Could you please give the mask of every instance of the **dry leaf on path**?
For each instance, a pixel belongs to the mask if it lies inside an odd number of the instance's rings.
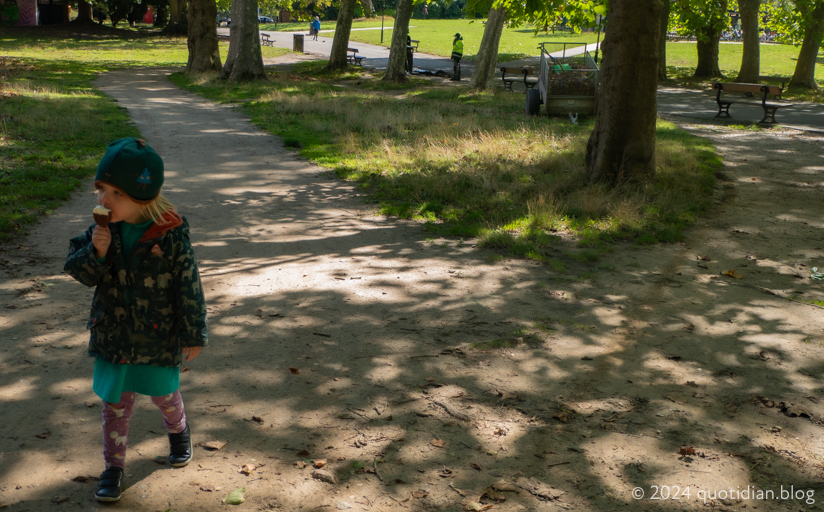
[[[313,458],[312,463],[315,468],[321,468],[327,464],[327,459],[314,459]]]
[[[288,370],[293,374],[300,374],[300,370],[297,370],[299,369],[293,367],[289,367]]]
[[[553,413],[552,418],[557,419],[563,423],[567,423],[568,422],[568,418],[566,413],[565,412],[561,412],[561,413],[554,414]]]
[[[708,255],[704,255],[702,256],[698,256],[698,260],[709,261],[707,262],[712,261],[710,257]]]
[[[37,434],[34,436],[41,439],[45,439],[51,435],[51,431],[47,431],[39,434]]]
[[[680,455],[684,456],[691,455],[695,455],[696,453],[693,447],[684,446],[679,449],[679,451]]]
[[[244,464],[241,468],[239,472],[247,476],[251,475],[257,468],[257,466],[253,464]]]
[[[432,439],[431,441],[430,439],[430,444],[434,446],[439,448],[443,448],[445,445],[445,441],[440,439]]]
[[[741,279],[744,277],[740,274],[736,273],[736,271],[734,270],[730,270],[726,271],[721,274],[724,275],[732,277],[736,279]]]
[[[264,424],[264,420],[260,417],[253,415],[251,419],[251,420],[256,422],[260,424]]]
[[[324,482],[332,484],[336,484],[337,480],[333,474],[327,471],[320,469],[316,469],[312,471],[311,476],[316,479]]]
[[[421,489],[416,490],[412,491],[412,496],[416,498],[424,498],[428,496],[429,492],[425,490]]]
[[[226,446],[227,442],[214,440],[216,441],[209,441],[205,443],[202,444],[203,447],[208,450],[217,451],[221,449],[225,446]]]

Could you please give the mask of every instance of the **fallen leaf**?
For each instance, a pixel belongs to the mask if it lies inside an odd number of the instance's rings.
[[[505,496],[491,487],[487,487],[485,491],[481,497],[483,499],[491,500],[499,502],[507,500]]]
[[[240,474],[241,473],[247,476],[251,475],[255,470],[257,466],[253,464],[244,464],[240,470]]]
[[[200,490],[204,492],[213,492],[215,491],[215,487],[213,485],[209,484],[204,484],[199,487],[199,491]]]
[[[288,370],[293,374],[300,374],[300,372],[297,368],[291,367],[289,367]]]
[[[421,489],[417,489],[417,490],[412,491],[412,496],[416,498],[424,498],[428,496],[429,492],[425,490]]]
[[[709,261],[707,262],[712,261],[710,257],[708,255],[704,255],[702,256],[698,256],[698,260]]]
[[[333,474],[327,471],[320,469],[316,469],[312,471],[311,476],[316,479],[324,482],[332,484],[336,484],[337,480]]]
[[[217,451],[221,449],[225,446],[226,446],[227,442],[214,440],[216,441],[210,441],[202,444],[203,447],[208,450]]]
[[[695,455],[696,453],[694,449],[694,448],[686,446],[682,446],[679,450],[680,455],[684,456],[691,455]]]
[[[255,316],[260,317],[262,317],[263,313],[262,309],[257,309]]]
[[[45,439],[51,435],[51,431],[47,431],[39,434],[37,434],[34,436],[41,439]]]
[[[554,414],[553,413],[552,418],[557,419],[563,423],[567,423],[568,422],[568,418],[566,413],[565,412],[561,412],[561,413]]]
[[[498,491],[505,492],[519,492],[519,488],[515,484],[502,480],[492,484],[491,487]]]
[[[295,462],[295,467],[299,469],[303,469],[304,468],[308,465],[306,462],[300,460]]]
[[[95,406],[96,404],[95,402],[89,401],[85,401],[83,402],[86,407],[91,408]]]
[[[734,270],[729,270],[727,271],[722,273],[722,275],[726,275],[732,277],[736,279],[741,279],[744,277],[740,274],[736,273],[736,271]]]
[[[443,448],[445,446],[445,442],[444,440],[436,439],[432,439],[431,441],[430,439],[430,444],[434,446],[439,448]]]
[[[698,387],[698,384],[696,382],[692,381],[688,381],[684,384],[686,385],[694,387]]]
[[[245,488],[238,488],[230,493],[229,495],[222,500],[224,504],[235,505],[242,504],[245,500],[243,493],[245,492]]]
[[[256,422],[263,425],[264,421],[261,417],[255,416],[253,415],[251,419]]]
[[[355,470],[359,470],[364,468],[364,463],[360,461],[354,461],[353,463],[353,467]]]
[[[493,433],[493,435],[502,436],[508,435],[506,429],[502,428],[497,428]]]
[[[479,471],[483,470],[482,469],[478,464],[474,463],[470,463],[470,467]]]
[[[313,462],[312,463],[315,468],[321,468],[327,464],[327,459],[315,459],[311,461]]]

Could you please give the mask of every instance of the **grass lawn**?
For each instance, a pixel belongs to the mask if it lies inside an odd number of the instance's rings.
[[[481,244],[517,255],[550,262],[554,269],[564,265],[552,248],[561,236],[574,237],[582,247],[567,256],[584,261],[599,258],[615,239],[633,239],[640,243],[679,240],[682,232],[711,201],[717,158],[709,144],[664,122],[658,125],[657,178],[642,189],[628,184],[615,189],[587,185],[583,156],[593,120],[573,126],[565,118],[524,117],[522,94],[476,93],[419,79],[404,87],[391,87],[359,68],[336,76],[323,73],[324,61],[306,62],[288,74],[272,73],[269,83],[231,84],[205,79],[190,84],[180,73],[173,80],[215,101],[237,102],[260,127],[282,137],[286,145],[369,191],[376,207],[386,214],[418,219],[434,234],[478,238]],[[2,35],[3,57],[0,109],[0,147],[3,153],[0,198],[7,206],[0,215],[0,237],[17,234],[39,214],[49,210],[93,172],[102,150],[114,138],[138,134],[123,111],[90,84],[96,74],[116,66],[182,66],[186,59],[186,40],[133,35],[76,37],[36,34]]]
[[[0,201],[0,241],[24,232],[26,225],[53,209],[94,172],[103,149],[115,138],[140,135],[131,124],[127,113],[109,98],[93,87],[92,82],[98,74],[110,69],[132,66],[185,66],[188,58],[186,38],[162,38],[144,33],[95,26],[80,34],[69,33],[59,26],[54,28],[5,28],[0,37]],[[287,51],[264,47],[264,54],[279,55]],[[229,43],[221,43],[220,54],[226,56]]]
[[[323,61],[304,64],[296,75],[272,73],[268,83],[233,85],[205,79],[192,83],[181,75],[172,75],[175,82],[214,101],[237,102],[260,127],[283,138],[286,145],[300,150],[303,155],[369,191],[376,206],[383,214],[418,219],[434,234],[479,239],[481,245],[498,248],[515,255],[540,260],[557,260],[552,248],[562,236],[574,236],[582,247],[569,257],[586,260],[597,259],[615,239],[633,239],[641,243],[679,240],[682,231],[711,200],[718,160],[709,144],[665,122],[658,125],[658,177],[644,188],[626,185],[616,189],[587,185],[583,154],[593,123],[592,118],[575,127],[566,118],[526,117],[523,113],[523,95],[507,93],[476,93],[419,79],[407,87],[390,88],[361,69],[333,76],[323,73]],[[300,75],[317,78],[309,82]]]
[[[667,44],[667,54],[668,74],[675,82],[685,86],[706,88],[710,89],[712,81],[692,78],[697,61],[696,42],[672,42]],[[760,74],[766,76],[776,76],[791,77],[795,69],[799,48],[790,45],[762,44],[760,48]],[[743,48],[742,43],[721,43],[719,54],[719,66],[725,77],[720,81],[733,81],[737,76],[741,63]],[[791,90],[782,96],[788,99],[823,102],[824,98],[824,91],[815,92]],[[818,62],[816,69],[815,77],[820,87],[824,89],[824,47],[819,52]]]

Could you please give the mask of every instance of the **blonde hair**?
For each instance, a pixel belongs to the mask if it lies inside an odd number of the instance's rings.
[[[143,218],[147,220],[151,220],[159,225],[163,225],[171,222],[163,217],[167,212],[175,212],[176,208],[161,192],[154,200],[147,204],[137,204]]]

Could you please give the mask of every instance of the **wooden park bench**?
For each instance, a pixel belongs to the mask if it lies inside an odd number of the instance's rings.
[[[356,65],[360,65],[364,57],[359,57],[357,54],[359,49],[353,48],[347,48],[347,60],[352,64]]]
[[[729,109],[732,104],[743,104],[760,105],[763,109],[764,115],[759,122],[772,124],[776,122],[774,115],[778,109],[790,106],[793,104],[777,99],[772,99],[768,102],[768,96],[779,97],[782,89],[776,86],[757,84],[731,83],[715,83],[712,88],[717,91],[716,100],[719,110],[716,118],[723,114],[727,117],[732,117],[729,113]],[[745,94],[732,100],[729,95],[722,99],[722,92],[734,93],[739,92]],[[760,102],[755,96],[757,94],[761,96]],[[750,97],[744,96],[750,93]],[[766,121],[769,116],[770,121]]]
[[[771,83],[780,83],[780,87],[781,91],[774,99],[781,99],[781,94],[783,91],[785,84],[788,84],[790,79],[788,77],[778,76],[759,76],[758,79],[760,82]]]
[[[260,33],[260,41],[261,45],[263,45],[267,46],[274,47],[274,41],[271,40],[269,34],[264,33]]]
[[[512,87],[514,83],[523,83],[526,89],[533,88],[538,83],[538,79],[534,76],[534,72],[532,69],[525,67],[521,68],[501,67],[502,78],[504,89],[505,90],[513,91]],[[511,76],[507,76],[508,72]]]

